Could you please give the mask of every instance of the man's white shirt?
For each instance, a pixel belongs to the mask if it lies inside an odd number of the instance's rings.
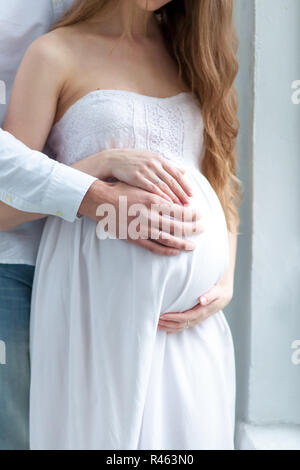
[[[58,216],[70,222],[74,221],[80,205],[86,193],[96,179],[53,160],[42,153],[31,150],[11,135],[0,128],[0,200],[5,203],[15,208],[23,211]],[[0,126],[3,124],[14,79],[18,68],[26,50],[35,39],[49,31],[50,27],[59,19],[74,0],[10,0],[1,2],[0,13]],[[42,220],[24,224],[9,232],[0,232],[0,263],[23,264],[35,265],[36,257],[44,222]]]

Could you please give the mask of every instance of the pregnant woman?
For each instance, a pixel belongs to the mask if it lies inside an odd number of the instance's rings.
[[[139,177],[141,188],[167,195],[178,204],[185,199],[184,192],[175,185],[173,194],[164,184],[165,169],[175,165],[185,171],[185,192],[192,188],[189,206],[200,209],[203,233],[187,234],[186,241],[191,247],[174,257],[162,257],[119,239],[98,240],[96,233],[96,223],[81,217],[73,225],[56,218],[47,219],[38,256],[32,304],[31,340],[31,449],[233,449],[235,391],[234,353],[230,331],[222,311],[195,325],[175,320],[158,322],[163,312],[183,312],[195,306],[200,295],[217,283],[229,268],[230,260],[228,229],[232,234],[237,226],[238,181],[235,175],[236,103],[233,83],[237,68],[234,52],[234,30],[232,24],[232,1],[228,0],[147,0],[78,0],[54,30],[34,43],[26,54],[17,76],[5,128],[30,145],[42,149],[45,142],[58,160],[69,164],[101,150],[104,159],[108,151],[124,152],[142,149],[151,164]],[[25,107],[18,99],[25,88],[30,95]],[[172,322],[175,334],[166,334]],[[32,142],[38,127],[39,141]],[[153,166],[153,154],[160,155]],[[117,170],[122,173],[122,159]],[[103,180],[113,175],[102,174]]]

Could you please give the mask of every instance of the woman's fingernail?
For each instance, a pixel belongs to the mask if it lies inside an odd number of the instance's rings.
[[[188,244],[187,245],[187,251],[194,251],[195,249],[195,244],[191,243],[190,243]]]
[[[203,296],[200,298],[201,304],[206,305],[208,301],[206,297],[204,296]]]

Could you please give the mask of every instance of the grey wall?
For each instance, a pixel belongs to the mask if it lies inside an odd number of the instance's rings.
[[[300,424],[300,366],[292,363],[292,342],[300,338],[300,106],[292,103],[292,82],[300,78],[300,0],[236,0],[236,20],[240,41],[240,71],[237,83],[240,99],[240,114],[241,129],[238,148],[239,156],[239,175],[244,184],[245,194],[241,212],[241,224],[238,249],[234,300],[226,311],[231,325],[236,346],[238,390],[238,419],[258,424],[281,423],[291,423]]]
[[[300,336],[300,107],[293,104],[291,98],[293,81],[300,77],[300,0],[264,0],[256,2],[256,27],[255,110],[253,176],[253,254],[252,277],[252,363],[250,382],[251,390],[249,408],[250,420],[257,422],[288,422],[300,424],[300,369],[291,362],[291,343]]]
[[[243,420],[247,420],[247,408],[250,354],[251,304],[251,276],[252,254],[251,236],[252,232],[252,150],[253,118],[253,53],[254,13],[254,3],[250,0],[237,0],[235,14],[237,31],[239,36],[240,44],[238,57],[240,68],[236,84],[239,95],[239,110],[240,130],[238,144],[238,173],[243,185],[244,194],[240,212],[241,219],[240,232],[238,239],[234,297],[230,305],[225,311],[230,324],[235,342],[237,373],[237,418]]]

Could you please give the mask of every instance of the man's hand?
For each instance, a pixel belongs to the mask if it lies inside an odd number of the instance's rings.
[[[119,212],[119,197],[127,197],[127,204],[128,208],[136,203],[141,204],[148,209],[148,213],[144,221],[144,225],[147,225],[149,232],[149,239],[145,239],[131,240],[128,236],[127,241],[138,245],[154,253],[163,255],[174,256],[183,250],[190,251],[195,248],[194,244],[189,240],[181,238],[175,237],[176,230],[181,228],[181,232],[188,236],[204,231],[199,223],[200,215],[196,210],[187,207],[167,203],[166,200],[159,196],[132,186],[120,182],[108,183],[100,181],[96,181],[91,187],[87,193],[79,209],[79,214],[86,216],[98,222],[101,219],[96,215],[97,209],[101,204],[112,204],[116,210],[117,215]],[[167,214],[171,204],[171,207],[176,207],[176,219],[172,221],[170,226],[171,230],[166,238],[162,222],[163,216],[158,213]],[[155,225],[157,219],[159,223],[157,239],[152,240],[151,226]],[[159,206],[156,210],[150,210],[153,205]],[[128,217],[128,225],[133,218]],[[124,226],[121,231],[124,232]],[[128,226],[125,228],[127,232]]]
[[[199,304],[192,309],[181,313],[168,313],[161,315],[158,325],[158,329],[164,331],[169,334],[178,333],[184,330],[189,319],[189,329],[205,321],[209,317],[217,313],[229,304],[233,295],[233,288],[232,283],[226,283],[221,280],[218,284],[214,285],[211,289],[199,298]]]

